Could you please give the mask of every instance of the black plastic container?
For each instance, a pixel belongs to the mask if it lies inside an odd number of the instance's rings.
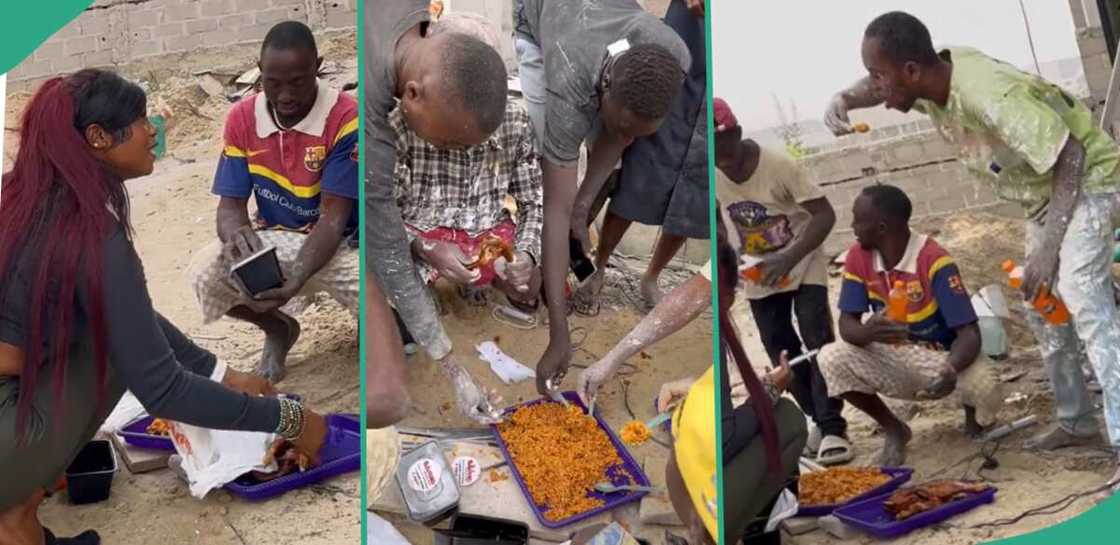
[[[454,518],[450,530],[436,530],[434,545],[525,545],[529,538],[529,527],[524,523],[510,520],[458,513]]]
[[[112,483],[115,473],[119,470],[114,449],[109,440],[93,440],[86,444],[75,459],[66,470],[67,487],[68,495],[72,504],[85,504],[103,501],[109,497]]]

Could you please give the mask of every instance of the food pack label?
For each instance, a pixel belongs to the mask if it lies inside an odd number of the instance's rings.
[[[408,483],[413,490],[420,492],[429,492],[435,489],[439,483],[442,476],[442,469],[440,465],[430,458],[422,458],[413,464],[408,471]]]
[[[481,477],[481,466],[475,458],[467,456],[463,456],[455,459],[452,465],[452,470],[457,482],[461,486],[468,486],[475,483]]]

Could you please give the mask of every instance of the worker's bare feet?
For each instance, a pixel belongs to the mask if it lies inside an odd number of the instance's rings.
[[[971,439],[975,439],[980,437],[994,426],[994,424],[985,427],[979,424],[975,415],[975,408],[967,405],[964,407],[965,417],[965,422],[964,429],[966,436]]]
[[[577,289],[573,296],[572,302],[576,313],[586,316],[594,316],[598,314],[599,303],[599,296],[605,282],[605,274],[603,268],[597,268],[593,274]]]
[[[284,325],[266,329],[266,338],[261,358],[254,372],[274,383],[280,382],[286,375],[285,363],[287,355],[298,339],[301,329],[298,321],[282,312],[274,312]]]
[[[876,459],[876,464],[886,467],[898,467],[905,463],[907,446],[912,438],[912,432],[908,426],[900,421],[896,427],[885,428],[884,437],[884,446],[879,452]]]
[[[1096,442],[1099,438],[1099,433],[1094,433],[1090,435],[1076,435],[1065,430],[1060,425],[1056,425],[1050,430],[1037,435],[1028,440],[1024,444],[1024,448],[1028,450],[1054,450],[1066,447],[1087,445]]]
[[[646,303],[649,308],[653,308],[661,301],[663,294],[660,289],[657,282],[658,278],[645,275],[640,282],[640,288],[641,294]]]

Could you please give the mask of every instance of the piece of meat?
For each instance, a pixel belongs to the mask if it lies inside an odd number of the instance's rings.
[[[145,430],[148,435],[165,436],[170,436],[170,426],[168,422],[162,419],[155,418]]]
[[[297,452],[294,447],[290,442],[286,441],[275,450],[275,456],[267,455],[263,462],[267,464],[275,461],[277,465],[277,470],[270,472],[252,471],[251,474],[258,482],[266,482],[299,471],[305,471],[311,466],[311,460],[307,455]]]
[[[915,486],[903,488],[892,494],[884,504],[885,510],[893,515],[896,520],[905,520],[917,514],[934,509],[943,505],[986,490],[990,487],[983,483],[972,483],[964,481],[941,480],[928,482]]]
[[[465,266],[468,270],[472,270],[490,265],[495,260],[499,257],[505,257],[508,262],[512,262],[514,258],[512,248],[506,241],[499,237],[494,235],[487,235],[480,244],[478,255],[475,260]]]

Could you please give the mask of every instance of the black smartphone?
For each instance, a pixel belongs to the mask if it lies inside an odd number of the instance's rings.
[[[570,268],[580,282],[584,282],[587,278],[595,272],[595,267],[593,262],[585,253],[581,243],[577,238],[570,238]]]
[[[264,291],[282,286],[284,279],[279,265],[275,247],[269,246],[244,259],[233,265],[230,275],[246,294],[254,296]]]

